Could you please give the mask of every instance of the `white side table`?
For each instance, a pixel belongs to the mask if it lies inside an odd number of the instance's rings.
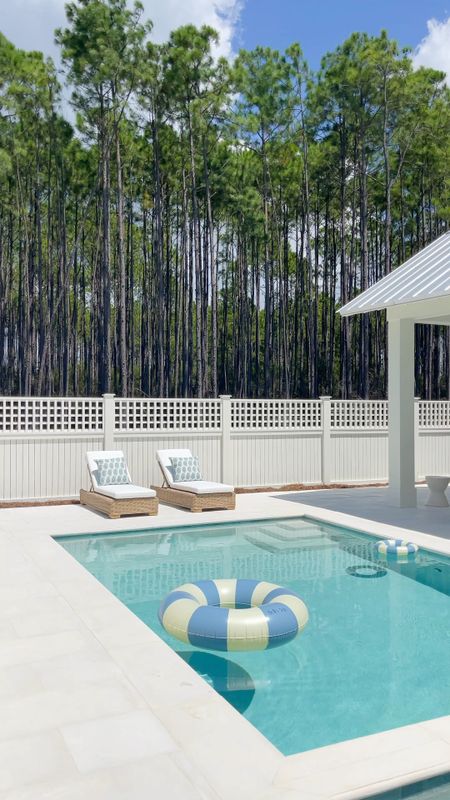
[[[442,507],[448,507],[449,504],[446,497],[445,492],[450,480],[449,476],[426,475],[425,479],[428,485],[430,492],[426,504],[427,506]]]

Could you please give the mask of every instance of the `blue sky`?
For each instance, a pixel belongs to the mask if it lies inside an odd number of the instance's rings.
[[[317,70],[322,56],[342,42],[355,30],[363,30],[376,35],[383,27],[403,45],[409,45],[415,50],[415,63],[442,69],[450,76],[450,0],[141,0],[144,7],[144,17],[154,20],[153,37],[157,42],[166,40],[171,30],[187,23],[211,25],[219,31],[221,41],[217,52],[230,58],[241,46],[250,49],[259,44],[283,50],[294,41],[299,41],[312,68]],[[54,42],[54,28],[65,24],[65,0],[0,0],[0,30],[18,46],[27,49],[40,49],[58,60],[59,54]]]
[[[317,69],[323,54],[333,49],[353,32],[358,30],[378,34],[383,27],[404,46],[415,48],[427,34],[427,21],[433,18],[442,21],[449,17],[450,1],[431,0],[339,0],[245,0],[233,46],[250,49],[259,44],[267,45],[277,49],[284,49],[294,41],[299,41],[312,68]]]

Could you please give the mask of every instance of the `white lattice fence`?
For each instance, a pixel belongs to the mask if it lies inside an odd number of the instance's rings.
[[[239,400],[231,400],[231,428],[234,431],[319,429],[321,425],[321,400]]]
[[[185,399],[115,399],[115,430],[119,432],[164,432],[179,431],[202,432],[221,431],[221,400]]]
[[[60,433],[88,433],[92,434],[103,433],[103,414],[104,402],[102,398],[10,398],[0,398],[0,433],[45,433],[49,434]]]
[[[367,400],[343,401],[335,400],[331,400],[331,429],[387,429],[388,425],[388,401],[380,400],[373,401]]]
[[[199,456],[204,476],[214,480],[224,480],[237,486],[275,486],[283,484],[380,481],[387,479],[388,443],[388,401],[341,401],[326,397],[318,400],[261,400],[233,399],[224,395],[218,399],[150,399],[122,398],[106,395],[102,398],[0,398],[0,500],[75,497],[81,485],[87,486],[85,454],[88,449],[124,449],[135,482],[146,484],[159,481],[155,453],[158,448],[187,447]],[[416,406],[416,473],[420,478],[429,472],[450,474],[450,401],[417,401]]]
[[[235,399],[230,401],[230,433],[225,462],[226,473],[229,481],[239,485],[258,486],[287,484],[297,482],[309,484],[321,481],[321,446],[322,404],[320,400],[259,400]]]
[[[416,438],[416,478],[423,479],[426,474],[450,474],[450,401],[418,401],[416,419],[418,430],[418,434]]]
[[[433,429],[450,429],[450,401],[418,401],[418,423],[420,428]]]

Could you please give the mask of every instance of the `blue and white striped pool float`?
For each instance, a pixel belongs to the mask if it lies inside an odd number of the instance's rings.
[[[158,614],[161,624],[168,633],[181,641],[204,649],[224,651],[250,651],[263,650],[284,644],[296,637],[306,626],[308,619],[308,611],[305,604],[295,592],[271,583],[247,579],[221,579],[217,580],[202,580],[182,585],[168,594],[161,605]]]
[[[376,550],[379,555],[385,557],[385,558],[394,556],[405,559],[413,556],[419,549],[417,545],[402,539],[386,539],[376,544]]]

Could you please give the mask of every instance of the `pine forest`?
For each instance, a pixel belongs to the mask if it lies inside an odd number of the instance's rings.
[[[166,43],[157,44],[140,5],[122,0],[80,0],[66,4],[66,25],[56,32],[62,68],[38,52],[20,51],[0,33],[0,390],[1,394],[93,396],[106,392],[139,397],[214,397],[224,392],[237,397],[386,397],[386,321],[383,312],[341,320],[338,308],[449,228],[450,93],[444,74],[427,68],[414,69],[411,54],[382,32],[377,36],[356,33],[324,57],[317,72],[308,68],[300,44],[294,43],[283,53],[261,46],[227,60],[216,57],[217,33],[209,27],[175,29]],[[450,328],[416,326],[416,392],[424,398],[448,397],[450,378]]]

